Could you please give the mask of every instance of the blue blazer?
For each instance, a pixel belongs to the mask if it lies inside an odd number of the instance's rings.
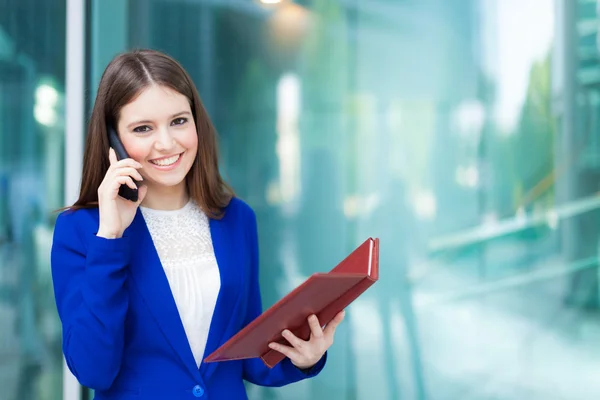
[[[82,385],[95,389],[95,399],[247,399],[243,380],[265,386],[281,386],[317,375],[325,365],[326,355],[309,371],[299,370],[287,358],[272,369],[265,366],[260,359],[253,359],[196,365],[165,274],[140,209],[120,239],[106,239],[95,236],[99,225],[98,208],[61,212],[56,222],[51,257],[52,274],[57,306],[63,329],[63,351],[68,367]],[[234,197],[221,220],[209,220],[214,249],[220,272],[221,284],[205,350],[205,357],[254,319],[262,312],[258,275],[258,244],[255,214],[249,206]]]

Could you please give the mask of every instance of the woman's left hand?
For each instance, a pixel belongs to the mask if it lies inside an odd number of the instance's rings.
[[[287,356],[296,367],[302,369],[308,369],[315,365],[323,356],[329,347],[333,344],[334,334],[337,327],[344,319],[345,311],[341,311],[326,325],[325,329],[322,329],[317,317],[313,314],[307,319],[311,330],[311,334],[308,341],[302,340],[288,330],[284,330],[282,335],[293,347],[288,346],[273,342],[269,344],[269,347]]]

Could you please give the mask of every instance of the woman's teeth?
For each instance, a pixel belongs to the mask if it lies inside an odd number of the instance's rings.
[[[173,164],[179,159],[180,155],[180,154],[176,155],[171,157],[158,160],[150,160],[150,162],[156,165],[161,166],[168,166]]]

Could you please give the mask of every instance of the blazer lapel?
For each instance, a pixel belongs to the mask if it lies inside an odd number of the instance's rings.
[[[210,327],[204,358],[210,354],[225,342],[232,335],[231,331],[235,325],[236,317],[239,313],[238,309],[243,291],[242,281],[247,277],[242,276],[244,270],[239,261],[239,249],[235,248],[235,238],[231,230],[231,224],[227,224],[227,216],[220,220],[210,219],[210,226],[212,242],[220,273],[221,285]],[[201,363],[200,372],[205,380],[209,378],[219,363]]]
[[[199,373],[182,323],[169,284],[150,234],[147,227],[140,209],[138,208],[136,215],[129,229],[129,235],[133,238],[135,256],[132,257],[130,268],[131,275],[138,289],[167,340],[195,379],[199,379]]]

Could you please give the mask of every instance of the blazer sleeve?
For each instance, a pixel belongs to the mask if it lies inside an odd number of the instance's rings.
[[[278,387],[282,386],[308,378],[313,377],[320,373],[326,363],[327,353],[325,354],[318,363],[308,370],[302,370],[293,365],[290,359],[286,358],[272,368],[268,368],[260,358],[247,359],[243,360],[243,378],[252,383],[263,386]],[[251,283],[247,316],[244,322],[244,326],[251,322],[262,313],[262,305],[259,285],[258,262],[259,264],[258,247],[258,239],[256,219],[254,212],[251,209],[249,215],[246,225],[248,229],[247,236],[249,238],[251,261]]]
[[[51,265],[56,304],[62,325],[63,341],[63,351],[68,367],[82,385],[98,390],[106,390],[111,386],[119,371],[121,363],[124,343],[124,322],[128,307],[128,295],[124,287],[129,259],[129,238],[109,239],[97,237],[94,233],[89,233],[90,237],[83,238],[78,230],[77,212],[68,212],[58,216],[55,228],[51,253]]]

